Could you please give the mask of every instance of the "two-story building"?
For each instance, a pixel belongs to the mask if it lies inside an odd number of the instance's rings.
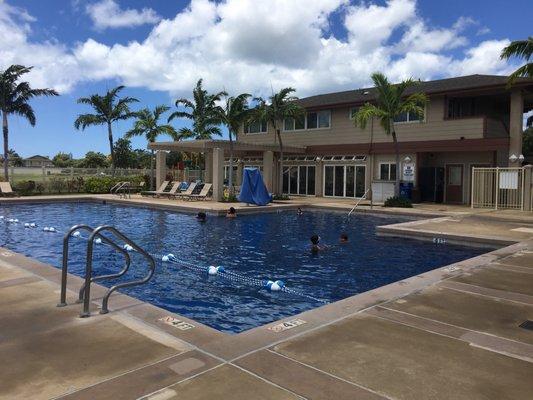
[[[423,118],[408,114],[397,117],[396,128],[401,154],[400,170],[396,171],[394,147],[392,141],[377,121],[370,122],[364,130],[354,125],[353,115],[363,103],[376,101],[375,88],[369,88],[317,95],[297,100],[307,111],[301,119],[280,121],[282,139],[284,146],[283,175],[283,191],[291,195],[359,198],[369,191],[377,201],[389,197],[397,172],[404,181],[412,182],[415,189],[415,197],[421,200],[451,203],[468,203],[472,167],[517,165],[521,152],[524,114],[533,109],[533,79],[520,79],[509,89],[506,76],[473,75],[423,82],[410,89],[425,93],[429,98]],[[239,182],[242,168],[246,166],[259,166],[263,171],[264,180],[270,189],[277,188],[279,165],[279,148],[273,127],[265,123],[254,123],[243,127],[236,142],[235,181]],[[214,197],[222,190],[224,178],[228,173],[228,145],[222,141],[204,141],[195,145],[183,142],[155,143],[152,148],[158,150],[185,149],[206,152],[208,179],[216,182]],[[224,172],[219,171],[224,159],[225,165]]]

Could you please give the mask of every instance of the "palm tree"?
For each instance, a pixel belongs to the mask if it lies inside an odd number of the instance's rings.
[[[225,125],[228,129],[228,133],[230,145],[229,178],[229,183],[228,181],[230,195],[233,195],[234,190],[233,183],[233,136],[235,136],[235,140],[237,140],[238,131],[243,124],[248,119],[249,115],[248,100],[251,95],[246,93],[244,93],[234,97],[226,97],[225,105],[217,107],[218,117],[221,123]]]
[[[280,153],[279,171],[278,192],[281,196],[283,189],[283,144],[281,134],[281,126],[287,118],[298,118],[304,115],[305,109],[296,103],[297,97],[291,95],[296,89],[289,87],[281,90],[270,97],[268,102],[262,98],[255,98],[258,104],[252,115],[252,121],[262,121],[272,126],[276,134],[275,137],[279,145]]]
[[[41,96],[58,96],[58,93],[52,89],[32,89],[28,82],[19,82],[19,79],[25,74],[30,72],[33,67],[27,67],[20,65],[12,65],[5,70],[0,71],[0,111],[2,114],[2,118],[4,154],[4,177],[5,181],[9,180],[8,170],[9,156],[9,150],[8,135],[9,131],[8,122],[8,115],[12,114],[20,116],[28,120],[31,126],[35,126],[36,120],[35,114],[33,109],[28,102],[33,98]]]
[[[164,105],[160,105],[155,107],[153,111],[146,108],[137,112],[137,119],[134,124],[133,128],[126,133],[125,138],[129,139],[135,136],[144,136],[149,143],[155,142],[158,136],[163,134],[169,136],[174,140],[179,140],[180,136],[176,131],[174,127],[168,124],[160,124],[159,121],[162,115],[163,114],[170,110],[170,107]],[[151,148],[151,185],[154,189],[154,150]]]
[[[129,109],[129,104],[139,101],[135,98],[131,97],[126,97],[118,98],[119,92],[123,90],[125,86],[119,86],[110,90],[103,96],[94,94],[89,97],[83,97],[76,100],[80,104],[86,104],[91,106],[95,110],[95,114],[79,114],[74,123],[75,128],[85,130],[86,126],[107,125],[109,143],[112,169],[112,174],[114,175],[115,166],[112,124],[117,121],[122,120],[126,120],[136,116],[137,114]]]
[[[368,121],[373,118],[377,118],[387,135],[391,135],[394,144],[396,160],[396,172],[395,195],[399,196],[400,173],[399,146],[396,133],[394,119],[405,113],[416,114],[422,121],[424,114],[424,110],[427,97],[425,94],[416,92],[406,97],[405,90],[418,84],[418,82],[411,79],[405,80],[398,84],[391,84],[385,76],[381,73],[374,73],[371,77],[374,83],[377,94],[377,98],[375,104],[365,103],[354,116],[355,125],[364,129]]]
[[[216,102],[221,100],[226,92],[221,92],[214,94],[209,94],[202,86],[202,79],[199,79],[193,93],[193,101],[183,98],[177,99],[175,103],[176,107],[183,106],[190,109],[190,112],[184,111],[178,111],[174,112],[168,117],[168,123],[175,118],[185,118],[193,121],[192,129],[183,127],[179,131],[182,138],[209,139],[214,135],[221,136],[222,133],[219,126],[221,122],[218,118],[218,115]]]
[[[512,73],[509,77],[509,85],[512,85],[518,77],[533,77],[533,63],[529,62],[530,59],[533,54],[533,37],[529,36],[527,40],[523,40],[515,41],[511,42],[508,46],[503,49],[500,56],[501,59],[508,59],[512,57],[516,57],[523,58],[526,62],[526,64],[522,66]]]

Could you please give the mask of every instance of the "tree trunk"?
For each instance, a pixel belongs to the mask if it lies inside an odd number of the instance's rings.
[[[396,166],[395,192],[395,196],[399,196],[400,194],[400,173],[401,175],[400,166],[400,158],[399,145],[397,139],[396,133],[394,127],[394,125],[392,125],[392,132],[391,132],[393,140],[395,150]]]
[[[7,183],[9,180],[9,164],[8,166],[9,158],[8,133],[8,123],[7,114],[4,112],[2,112],[2,117],[3,121],[2,126],[3,130],[4,152],[4,178]]]
[[[150,180],[150,184],[151,190],[155,190],[155,175],[154,171],[155,159],[155,154],[153,149],[151,149],[151,167]]]
[[[283,192],[283,144],[281,136],[280,129],[276,129],[277,136],[278,136],[280,151],[279,173],[278,191],[278,195],[282,196]]]
[[[114,154],[113,139],[112,128],[111,123],[108,123],[108,136],[110,148],[111,166],[111,171],[113,177],[115,174],[115,159]]]
[[[229,194],[230,198],[234,195],[233,178],[233,146],[232,133],[230,129],[229,131],[230,152],[229,169],[229,179],[228,177]]]

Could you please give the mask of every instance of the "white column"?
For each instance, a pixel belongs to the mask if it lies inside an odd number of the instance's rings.
[[[212,167],[213,201],[221,201],[223,197],[224,173],[224,150],[221,148],[214,148],[212,154]]]
[[[237,164],[237,172],[236,181],[235,185],[240,186],[242,185],[243,174],[244,164],[244,163],[240,158]]]
[[[274,153],[271,151],[263,151],[263,177],[265,185],[268,191],[272,193],[273,191],[273,185],[274,163]]]
[[[210,149],[205,153],[205,170],[204,179],[206,183],[212,183],[213,181],[213,151],[214,150]]]
[[[514,154],[517,158],[522,152],[522,144],[523,122],[523,115],[524,103],[522,89],[515,89],[511,91],[510,104],[510,125],[509,130],[510,138],[509,157]],[[518,163],[513,163],[509,162],[509,166],[519,166]]]
[[[165,179],[167,174],[166,159],[167,155],[166,151],[157,151],[156,154],[156,189],[159,189],[160,186]]]

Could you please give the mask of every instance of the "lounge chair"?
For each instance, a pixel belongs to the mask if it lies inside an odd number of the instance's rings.
[[[192,194],[185,197],[188,200],[205,200],[207,197],[210,191],[211,191],[212,185],[211,183],[208,183],[204,184],[199,194]]]
[[[11,197],[18,196],[18,194],[14,191],[13,191],[10,183],[8,182],[0,182],[0,189],[1,195],[7,197]]]
[[[175,197],[175,196],[180,193],[177,193],[179,189],[182,184],[182,182],[174,182],[170,190],[170,191],[162,193],[161,194],[162,196]]]
[[[147,191],[141,192],[141,195],[144,196],[158,196],[162,194],[166,193],[165,190],[169,184],[171,182],[167,181],[164,181],[160,186],[158,190],[154,191]]]
[[[183,193],[179,193],[175,194],[174,198],[179,198],[188,196],[192,195],[193,192],[197,185],[197,183],[195,182],[191,182],[188,187]]]

